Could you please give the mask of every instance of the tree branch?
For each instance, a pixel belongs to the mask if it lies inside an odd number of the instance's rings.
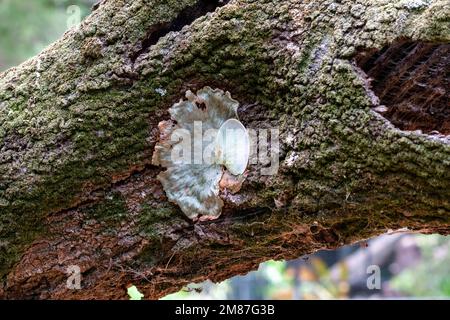
[[[132,282],[149,298],[158,298],[181,288],[184,284],[210,279],[216,282],[254,269],[267,259],[290,259],[325,248],[333,248],[401,228],[428,233],[450,233],[450,145],[447,132],[431,133],[437,128],[448,128],[450,117],[439,115],[437,121],[420,122],[423,133],[398,129],[388,120],[401,102],[419,103],[422,111],[424,105],[412,98],[389,104],[386,119],[377,112],[383,112],[380,78],[367,67],[367,60],[395,50],[397,43],[430,44],[446,53],[439,68],[448,68],[449,10],[446,0],[420,4],[410,1],[303,1],[235,0],[228,3],[186,0],[182,1],[103,1],[77,30],[68,31],[63,38],[36,57],[0,76],[0,296],[6,298],[126,298],[126,286]],[[167,110],[189,90],[195,91],[205,86],[227,90],[240,104],[239,117],[248,128],[280,128],[280,169],[274,177],[261,175],[262,164],[252,165],[238,195],[221,194],[225,204],[221,218],[213,221],[194,223],[186,219],[177,206],[169,203],[156,176],[163,168],[151,166],[152,152],[159,135],[157,123],[169,119]],[[78,265],[82,273],[82,291],[66,288],[67,266]],[[448,96],[448,72],[438,80],[425,83],[430,90]],[[449,110],[448,99],[433,100],[434,106]],[[392,83],[408,83],[406,72]],[[412,64],[409,72],[415,73],[420,66]]]

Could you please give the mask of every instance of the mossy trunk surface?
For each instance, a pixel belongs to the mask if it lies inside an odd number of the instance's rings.
[[[325,248],[331,249],[404,227],[416,232],[450,234],[450,167],[449,78],[450,7],[447,0],[425,1],[403,0],[316,1],[234,0],[230,1],[182,0],[109,0],[100,2],[78,29],[73,29],[39,55],[0,75],[0,298],[120,298],[127,299],[126,287],[134,283],[147,298],[159,298],[189,283],[206,280],[219,281],[256,269],[259,263],[271,259],[292,259]],[[152,153],[159,136],[158,122],[169,119],[168,109],[189,90],[196,91],[205,86],[226,90],[240,103],[239,116],[247,128],[280,128],[280,168],[276,176],[261,176],[261,165],[252,165],[241,190],[235,195],[222,195],[225,205],[220,219],[195,223],[188,220],[176,205],[169,203],[156,176],[163,168],[151,166]],[[68,266],[79,265],[82,275],[81,291],[66,288]]]

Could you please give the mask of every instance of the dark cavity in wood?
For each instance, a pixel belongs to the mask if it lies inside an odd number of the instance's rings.
[[[380,100],[380,104],[387,107],[380,112],[399,129],[409,131],[420,130],[427,134],[438,133],[446,135],[450,135],[450,44],[441,44],[400,40],[380,50],[372,50],[359,53],[355,58],[355,62],[367,75],[371,82],[371,88]]]

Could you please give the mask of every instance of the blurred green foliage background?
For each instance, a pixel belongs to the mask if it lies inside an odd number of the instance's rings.
[[[90,10],[95,0],[0,0],[0,71],[16,65],[35,55],[41,51],[47,46],[59,38],[67,29],[67,21],[71,14],[69,7],[75,5],[79,7],[82,18],[89,14]]]
[[[409,298],[450,299],[450,238],[437,235],[419,235],[405,234],[403,235],[387,235],[372,239],[363,245],[348,246],[334,251],[323,251],[305,258],[301,258],[293,261],[269,261],[260,265],[259,269],[244,276],[239,276],[215,285],[209,281],[199,284],[191,284],[179,292],[165,297],[166,300],[177,299],[387,299]],[[381,270],[381,288],[370,290],[367,286],[367,267],[377,263]]]
[[[259,270],[246,275],[233,278],[218,284],[208,282],[190,285],[177,293],[166,297],[165,299],[315,299],[413,297],[450,298],[450,238],[434,235],[430,236],[401,234],[403,235],[388,235],[370,240],[367,245],[357,245],[345,247],[335,251],[325,251],[289,262],[283,261],[279,262],[271,261],[261,264]],[[78,6],[81,18],[85,17],[96,0],[0,0],[0,71],[16,65],[37,54],[48,45],[58,39],[67,29],[68,20],[73,12],[67,9],[74,5]],[[380,289],[368,290],[366,280],[368,276],[366,272],[367,265],[379,265],[382,276],[382,285]]]

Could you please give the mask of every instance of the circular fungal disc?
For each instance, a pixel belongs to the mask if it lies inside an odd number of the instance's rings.
[[[219,129],[216,139],[216,156],[220,164],[224,165],[228,170],[228,171],[234,175],[240,175],[244,173],[248,163],[250,150],[250,144],[248,132],[241,122],[236,119],[230,119],[225,122],[222,125]]]

